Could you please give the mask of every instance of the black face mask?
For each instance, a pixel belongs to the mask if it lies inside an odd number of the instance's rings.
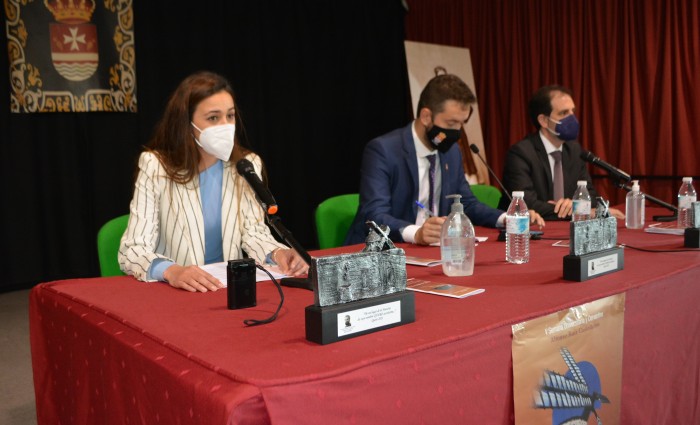
[[[427,137],[431,144],[436,147],[439,152],[444,153],[448,151],[455,143],[459,141],[461,134],[461,129],[444,129],[434,124],[426,133]]]

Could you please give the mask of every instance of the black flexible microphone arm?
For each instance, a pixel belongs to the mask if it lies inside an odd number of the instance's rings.
[[[305,250],[293,236],[291,232],[283,225],[279,216],[266,214],[267,221],[275,231],[279,237],[283,239],[285,243],[297,252],[307,264],[311,268],[312,259],[308,252]],[[309,274],[307,278],[298,278],[286,277],[281,279],[281,285],[291,287],[306,289],[313,291],[313,286],[309,268]]]
[[[298,242],[293,236],[291,232],[283,225],[279,216],[266,214],[267,220],[270,225],[281,238],[300,255],[305,262],[310,266],[312,261],[311,257],[308,253]]]
[[[590,152],[584,150],[581,154],[582,159],[607,171],[608,171],[608,175],[616,186],[629,192],[633,187],[627,184],[631,179],[631,175],[601,160]],[[677,207],[646,193],[642,192],[649,201],[666,208],[673,212],[674,214],[670,216],[653,216],[653,221],[674,221],[677,217],[678,208]]]
[[[497,182],[504,193],[510,201],[512,201],[512,197],[505,188],[503,184],[491,168],[480,154],[480,151],[477,145],[471,143],[470,147],[471,151],[475,153],[485,165],[488,171],[491,175]]]
[[[678,208],[674,205],[670,204],[644,192],[640,192],[645,195],[645,199],[646,199],[658,205],[666,208],[673,212],[673,215],[667,216],[652,216],[653,220],[661,222],[673,221],[677,219]],[[632,190],[632,186],[626,184],[626,182],[619,179],[613,178],[616,186],[629,192]]]

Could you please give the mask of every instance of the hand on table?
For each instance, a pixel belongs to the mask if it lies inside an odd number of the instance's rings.
[[[530,218],[530,223],[532,224],[536,224],[539,226],[540,230],[545,226],[545,221],[541,216],[541,215],[534,210],[530,209],[532,210],[529,210]]]
[[[169,284],[175,288],[183,289],[192,292],[200,292],[215,291],[225,286],[220,281],[210,274],[195,265],[183,266],[173,264],[164,271],[163,276]]]
[[[558,218],[565,218],[572,215],[573,210],[573,201],[568,198],[562,198],[556,201],[551,200],[547,203],[554,205],[554,212],[557,214]]]
[[[304,260],[294,249],[284,249],[280,248],[273,251],[272,255],[272,259],[279,267],[281,272],[286,275],[293,276],[300,276],[308,273],[308,266]]]

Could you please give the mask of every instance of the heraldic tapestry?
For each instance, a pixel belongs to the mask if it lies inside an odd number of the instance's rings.
[[[11,111],[15,113],[112,111],[119,112],[137,112],[135,65],[134,32],[132,0],[4,0],[9,61]]]

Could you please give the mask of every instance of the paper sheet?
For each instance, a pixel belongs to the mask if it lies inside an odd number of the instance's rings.
[[[217,263],[211,263],[200,267],[209,273],[219,280],[224,286],[227,286],[227,262],[221,262]],[[272,274],[275,279],[279,279],[283,277],[287,277],[287,275],[282,274],[277,266],[265,265],[263,267]],[[256,282],[265,281],[269,281],[270,277],[264,272],[256,267]]]

